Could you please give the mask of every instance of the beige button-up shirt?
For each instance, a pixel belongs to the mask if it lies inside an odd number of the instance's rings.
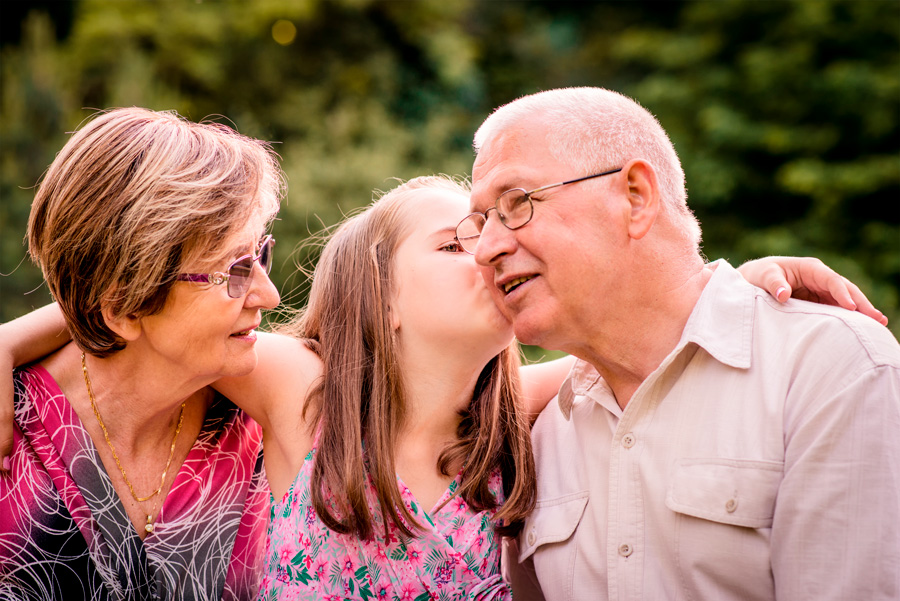
[[[674,350],[645,381],[622,412],[606,383],[590,365],[579,361],[557,397],[538,418],[532,434],[537,464],[538,501],[518,540],[509,545],[505,559],[516,601],[539,599],[596,601],[828,599],[868,600],[900,598],[900,347],[889,331],[868,318],[840,309],[793,300],[782,306],[763,291],[746,283],[729,264],[719,261]]]

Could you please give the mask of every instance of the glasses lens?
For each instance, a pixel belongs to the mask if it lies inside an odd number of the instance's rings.
[[[485,219],[483,215],[477,213],[467,216],[457,227],[456,234],[460,244],[465,251],[473,255],[485,223]]]
[[[532,213],[532,204],[524,189],[512,189],[502,194],[498,199],[496,204],[498,215],[502,223],[509,229],[516,229],[523,226],[531,219]]]
[[[258,260],[261,267],[267,274],[270,273],[272,265],[273,248],[275,244],[275,239],[270,236],[260,250]]]
[[[253,258],[248,256],[241,259],[233,264],[229,270],[228,293],[232,298],[237,298],[243,295],[247,290],[252,272],[253,264]]]

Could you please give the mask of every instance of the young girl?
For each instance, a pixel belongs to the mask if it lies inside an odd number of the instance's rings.
[[[535,480],[528,433],[528,411],[538,411],[554,393],[568,365],[545,366],[548,384],[543,391],[530,391],[544,400],[528,408],[519,400],[518,361],[510,324],[496,307],[471,256],[463,252],[455,238],[455,225],[467,214],[468,194],[464,187],[445,177],[421,177],[400,186],[342,225],[327,244],[317,266],[306,312],[287,327],[293,338],[260,334],[258,368],[247,377],[221,380],[215,386],[260,421],[264,431],[265,460],[273,497],[262,599],[501,599],[511,595],[499,575],[499,534],[515,534],[534,503]]]

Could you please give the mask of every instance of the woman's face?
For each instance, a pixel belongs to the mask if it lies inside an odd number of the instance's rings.
[[[464,352],[488,360],[509,345],[513,338],[512,326],[495,304],[473,257],[461,249],[455,238],[455,227],[468,213],[468,196],[448,190],[420,190],[410,198],[408,207],[409,235],[399,243],[395,256],[395,284],[391,309],[394,322],[401,337],[401,345],[431,343],[453,352]]]
[[[280,300],[277,290],[258,263],[254,263],[249,290],[240,298],[230,298],[227,292],[227,284],[216,285],[192,282],[175,282],[161,312],[140,319],[141,337],[132,344],[150,354],[147,356],[171,366],[172,372],[203,385],[220,377],[245,375],[254,369],[257,363],[255,330],[261,321],[261,310],[275,308]],[[211,261],[195,260],[185,265],[184,272],[199,273],[225,272],[233,261],[243,255],[256,251],[262,236],[259,226],[253,226],[232,236],[225,248],[231,249],[225,256]]]

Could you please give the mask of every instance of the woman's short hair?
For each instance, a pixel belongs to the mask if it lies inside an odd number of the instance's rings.
[[[262,229],[277,213],[284,188],[284,179],[275,155],[266,143],[243,136],[223,124],[190,122],[173,112],[158,112],[140,108],[120,108],[100,113],[72,136],[45,173],[32,205],[28,226],[29,254],[40,266],[53,297],[59,304],[74,340],[83,350],[102,357],[123,349],[126,344],[107,325],[101,312],[105,307],[114,315],[147,316],[160,311],[184,262],[202,256],[209,258],[223,252],[228,236],[257,221]]]

